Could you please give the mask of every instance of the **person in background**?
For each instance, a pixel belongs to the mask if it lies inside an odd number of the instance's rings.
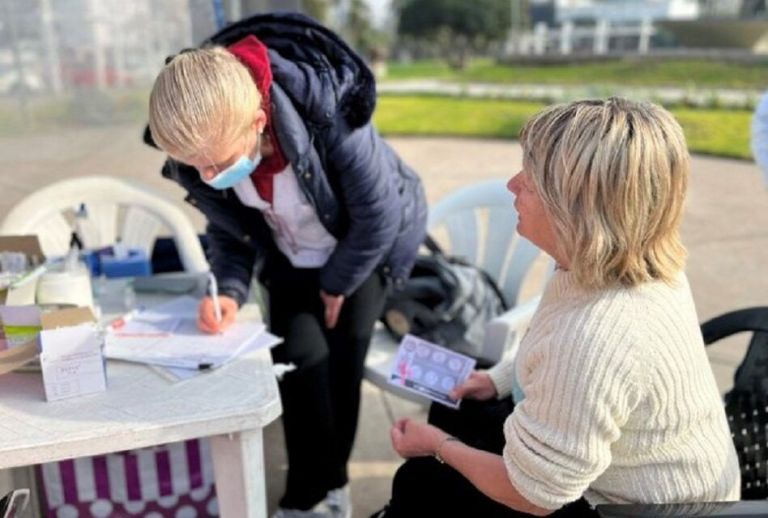
[[[705,351],[690,288],[683,272],[685,251],[678,236],[688,179],[689,158],[682,130],[670,113],[655,105],[613,98],[583,101],[552,107],[531,118],[522,130],[523,169],[507,183],[520,216],[517,231],[554,258],[557,265],[515,358],[505,360],[487,371],[477,371],[453,392],[456,398],[465,398],[459,412],[433,406],[429,425],[406,419],[396,423],[391,430],[393,448],[407,460],[394,477],[391,504],[377,515],[392,518],[426,516],[591,516],[594,504],[699,502],[739,500],[741,473],[721,400]]]
[[[762,171],[766,187],[768,187],[768,91],[761,97],[756,107],[751,124],[751,148],[755,161]]]
[[[280,381],[285,438],[289,465],[285,492],[275,517],[350,516],[347,466],[357,426],[364,361],[374,325],[380,315],[388,286],[400,284],[408,276],[426,232],[427,205],[420,179],[383,140],[371,124],[376,95],[373,77],[361,59],[331,32],[304,16],[293,14],[260,15],[226,28],[201,49],[184,51],[170,60],[157,77],[150,98],[148,139],[170,155],[162,173],[188,190],[187,200],[206,215],[211,268],[218,281],[222,319],[218,321],[209,296],[200,303],[199,326],[208,333],[223,330],[233,323],[239,307],[246,299],[254,270],[268,291],[269,329],[285,341],[273,350],[274,361],[298,366]]]

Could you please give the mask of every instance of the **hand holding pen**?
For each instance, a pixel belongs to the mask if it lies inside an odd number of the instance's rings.
[[[222,332],[234,323],[238,310],[238,305],[235,299],[230,297],[218,294],[217,284],[215,278],[210,273],[209,282],[209,295],[201,301],[198,312],[198,327],[203,331],[209,333],[215,333]]]
[[[209,282],[208,286],[210,297],[212,301],[214,309],[214,315],[217,323],[221,324],[222,317],[221,308],[218,295],[218,284],[215,275],[211,272],[208,273]]]

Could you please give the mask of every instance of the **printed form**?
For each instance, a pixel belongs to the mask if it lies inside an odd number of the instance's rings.
[[[254,321],[237,322],[221,334],[206,334],[199,330],[196,324],[198,301],[191,297],[181,297],[147,310],[134,312],[112,324],[106,336],[104,353],[107,358],[151,364],[176,369],[198,371],[216,368],[253,348],[254,343],[264,346],[276,345],[280,340],[267,332],[264,323]]]

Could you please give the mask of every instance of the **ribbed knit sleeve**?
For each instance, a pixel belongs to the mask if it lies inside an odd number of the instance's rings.
[[[498,398],[503,398],[511,394],[513,384],[515,363],[513,358],[508,359],[503,359],[487,371],[497,390]]]
[[[551,281],[517,355],[514,374],[525,396],[503,426],[506,440],[503,456],[509,478],[520,494],[537,506],[554,510],[585,495],[590,502],[657,502],[726,500],[738,494],[738,466],[717,390],[703,347],[687,282],[675,288],[657,282],[638,288],[619,288],[592,293],[578,290],[568,272],[559,272]],[[509,365],[494,369],[492,378],[500,390],[508,388]]]

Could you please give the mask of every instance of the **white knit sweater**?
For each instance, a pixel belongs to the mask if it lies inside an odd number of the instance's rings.
[[[525,396],[504,424],[506,443],[503,456],[511,482],[526,499],[538,506],[554,510],[583,496],[591,503],[658,503],[739,500],[740,475],[737,456],[730,435],[722,403],[705,351],[688,282],[682,274],[673,287],[659,281],[636,287],[588,291],[578,288],[571,273],[558,270],[550,282],[514,361],[503,361],[488,372],[502,397],[509,394],[516,380]]]

